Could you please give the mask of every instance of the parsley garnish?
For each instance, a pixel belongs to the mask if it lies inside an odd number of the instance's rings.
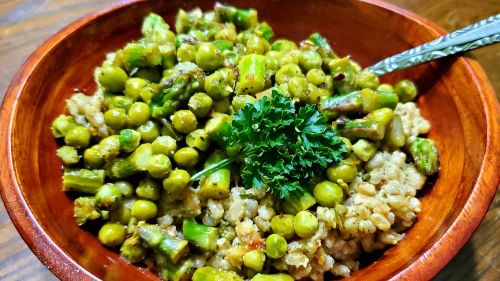
[[[267,186],[270,191],[282,198],[286,198],[292,193],[301,190],[301,186],[314,176],[323,174],[325,169],[332,164],[338,164],[342,159],[342,155],[347,151],[344,142],[327,123],[323,115],[319,113],[313,105],[305,105],[296,109],[292,101],[282,95],[277,91],[273,91],[271,100],[265,97],[252,104],[248,104],[238,112],[234,114],[230,132],[226,139],[226,147],[241,147],[239,154],[234,157],[223,160],[194,175],[191,179],[196,180],[235,161],[241,162],[243,166],[241,174],[244,186],[248,188],[261,188]]]

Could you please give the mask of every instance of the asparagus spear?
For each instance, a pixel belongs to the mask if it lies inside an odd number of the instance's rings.
[[[203,84],[204,74],[203,70],[193,63],[189,62],[181,62],[171,69],[167,70],[166,74],[160,83],[160,91],[153,96],[150,103],[151,112],[153,117],[157,118],[166,117],[174,112],[180,104],[188,99],[190,95],[200,88]]]
[[[222,21],[227,22],[231,22],[238,26],[242,27],[243,29],[247,29],[255,26],[258,21],[258,17],[256,9],[248,9],[238,8],[228,5],[222,4],[217,2],[214,7],[216,13]]]
[[[236,89],[237,94],[254,94],[264,90],[265,84],[266,65],[265,67],[266,59],[264,56],[256,54],[244,55],[239,62],[238,66],[239,74],[240,74]]]
[[[291,196],[287,197],[283,203],[283,208],[286,213],[295,214],[301,211],[307,210],[315,204],[316,204],[316,200],[315,199],[306,189],[302,188],[296,192],[292,193]]]
[[[193,262],[190,260],[185,260],[178,264],[179,265],[172,264],[168,262],[164,262],[161,266],[162,267],[161,272],[162,277],[166,280],[173,281],[186,281],[191,280],[191,276],[192,276],[195,269]]]
[[[207,198],[218,199],[223,199],[229,197],[230,187],[230,170],[228,167],[224,167],[217,170],[209,174],[201,180],[199,189],[198,194],[203,197]],[[214,153],[207,159],[205,167],[207,167],[224,159],[223,155],[219,153]]]
[[[174,264],[178,262],[181,257],[188,251],[188,241],[175,237],[169,235],[161,231],[161,229],[156,225],[143,224],[138,226],[138,231],[139,235],[144,242],[150,247],[157,250],[161,253],[167,256]]]
[[[139,262],[143,260],[144,259],[146,254],[146,250],[142,245],[138,232],[136,231],[130,237],[125,240],[120,249],[121,254],[128,262],[133,263]]]
[[[218,229],[214,227],[207,226],[202,224],[199,224],[192,218],[188,219],[184,219],[182,229],[185,239],[192,242],[197,246],[206,251],[211,251],[215,250],[216,246],[216,241],[218,237]]]
[[[432,175],[438,172],[439,164],[439,157],[437,149],[435,144],[433,140],[429,139],[421,138],[417,138],[412,142],[410,143],[408,149],[414,160],[416,168],[422,173],[428,176]]]
[[[67,192],[69,191],[73,191],[91,194],[96,194],[99,187],[100,187],[104,184],[104,180],[105,174],[104,170],[96,170],[80,169],[75,170],[68,170],[64,172],[63,179],[63,191]]]

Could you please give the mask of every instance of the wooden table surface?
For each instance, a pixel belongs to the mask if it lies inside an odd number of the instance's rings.
[[[0,0],[0,76],[0,100],[2,100],[9,82],[18,68],[37,46],[68,23],[84,15],[109,5],[115,1],[104,0]],[[494,232],[500,228],[500,193],[497,193],[488,213],[477,231],[472,238],[452,261],[436,276],[434,280],[500,280],[500,269],[498,260],[500,259],[500,236]],[[58,280],[55,276],[44,266],[28,248],[14,227],[2,203],[0,203],[0,280]],[[388,1],[404,7],[432,20],[448,30],[457,29],[485,17],[500,13],[500,0],[392,0]],[[498,97],[500,97],[500,44],[472,52],[486,71],[496,91]]]

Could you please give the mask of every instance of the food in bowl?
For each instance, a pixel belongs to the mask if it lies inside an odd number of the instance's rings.
[[[178,12],[174,33],[161,17],[152,13],[144,19],[141,38],[108,55],[102,65],[94,71],[98,89],[91,97],[79,92],[67,100],[69,114],[57,116],[52,125],[52,134],[63,144],[56,152],[64,164],[63,186],[65,191],[77,194],[74,205],[76,224],[99,224],[98,238],[103,245],[118,250],[127,261],[153,268],[166,280],[285,280],[302,279],[323,280],[327,274],[344,277],[359,268],[361,255],[396,244],[413,224],[420,209],[417,192],[438,169],[438,155],[434,141],[420,136],[431,128],[413,101],[418,91],[410,80],[402,80],[394,85],[380,84],[378,77],[371,72],[363,69],[348,57],[337,57],[325,37],[315,33],[299,44],[285,39],[273,40],[274,32],[267,23],[258,21],[256,10],[217,4],[213,11],[203,13],[200,9]]]

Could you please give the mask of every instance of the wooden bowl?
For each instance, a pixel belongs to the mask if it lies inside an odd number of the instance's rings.
[[[103,247],[93,235],[77,226],[72,215],[72,201],[62,192],[60,162],[55,156],[56,144],[49,130],[52,120],[65,110],[65,99],[71,95],[74,88],[82,89],[91,94],[95,87],[92,77],[93,69],[100,64],[107,52],[121,47],[125,42],[138,37],[142,19],[150,10],[159,13],[172,23],[179,7],[189,9],[198,6],[207,11],[214,5],[212,1],[174,1],[141,1],[122,3],[74,22],[49,39],[35,51],[18,72],[8,90],[1,109],[0,152],[4,160],[0,162],[1,194],[11,218],[24,239],[32,250],[55,275],[64,280],[104,279],[121,280],[145,280],[156,279],[155,275],[125,262],[115,253]],[[421,193],[422,210],[416,223],[397,246],[390,248],[377,260],[352,275],[349,280],[384,280],[389,279],[426,280],[436,274],[459,250],[470,237],[485,214],[499,184],[500,150],[499,111],[493,90],[479,65],[471,58],[455,57],[420,66],[385,77],[386,81],[395,81],[404,77],[416,81],[421,93],[418,101],[424,116],[430,120],[432,127],[429,137],[436,141],[441,155],[441,170],[435,185],[427,188]],[[259,12],[259,16],[271,24],[279,37],[286,37],[299,41],[315,31],[321,32],[332,42],[335,50],[341,55],[351,54],[355,60],[367,66],[385,57],[431,40],[443,34],[443,30],[431,22],[402,9],[375,0],[353,1],[296,1],[276,0],[272,1],[233,1],[236,6],[254,6]]]

